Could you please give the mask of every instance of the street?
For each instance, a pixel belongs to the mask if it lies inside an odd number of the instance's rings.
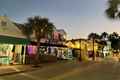
[[[106,62],[108,61],[102,62],[83,62],[79,63],[81,62],[71,61],[65,61],[67,62],[56,63],[50,66],[42,67],[44,68],[39,68],[38,70],[27,72],[14,74],[8,75],[0,76],[0,80],[120,80],[120,63],[118,62]]]

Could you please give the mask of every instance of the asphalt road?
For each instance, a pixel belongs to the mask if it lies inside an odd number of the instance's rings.
[[[44,67],[35,71],[33,71],[22,73],[15,74],[3,76],[0,76],[0,80],[120,80],[120,63],[118,62],[84,62],[80,63],[78,62],[71,61],[67,62],[57,63],[51,66]]]

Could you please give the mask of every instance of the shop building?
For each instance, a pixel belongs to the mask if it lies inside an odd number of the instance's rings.
[[[98,52],[98,47],[99,47],[99,44],[97,42],[94,42],[94,45],[93,45],[93,41],[92,40],[88,40],[88,39],[72,39],[72,40],[68,40],[66,43],[67,46],[73,49],[73,52],[72,53],[74,55],[74,57],[78,58],[81,61],[81,60],[91,60],[93,56],[93,51],[94,51],[95,54],[97,55],[97,52]],[[94,49],[94,50],[93,50]]]
[[[5,16],[0,16],[0,64],[25,64],[25,57],[26,53],[25,55],[26,51],[26,45],[30,43],[29,42],[19,29],[17,27],[10,19],[9,17]]]
[[[71,54],[70,56],[70,50],[69,49],[65,44],[67,34],[66,33],[63,29],[58,29],[60,30],[56,30],[53,32],[51,37],[42,38],[40,42],[41,44],[40,49],[40,53],[38,54],[43,55],[50,55],[55,56],[59,59],[71,59],[69,58],[73,55]],[[34,40],[32,40],[32,45],[36,45],[36,41]],[[32,39],[35,39],[34,36],[35,35],[32,35]],[[68,54],[69,52],[69,56]]]

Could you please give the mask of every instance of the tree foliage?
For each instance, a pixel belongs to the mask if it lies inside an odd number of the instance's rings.
[[[99,34],[95,33],[91,33],[88,35],[88,39],[92,40],[93,39],[100,39],[100,38]]]
[[[100,35],[99,35],[96,33],[91,33],[88,35],[88,39],[92,40],[95,39],[93,40],[98,40],[98,42],[101,46],[102,44],[102,48],[103,47],[107,45],[107,41],[110,41],[111,42],[111,46],[113,50],[120,50],[120,37],[118,33],[116,32],[114,32],[110,34],[106,33],[108,32],[104,32]],[[107,38],[109,39],[104,39]]]
[[[108,7],[105,12],[107,13],[105,14],[109,17],[108,18],[112,19],[116,19],[120,18],[120,11],[119,10],[120,0],[108,0]]]
[[[55,25],[54,27],[53,23],[49,22],[49,19],[47,18],[43,18],[39,16],[36,16],[28,18],[28,23],[27,24],[32,27],[32,29],[35,35],[37,41],[39,42],[41,38],[45,38],[47,36],[48,38],[48,34],[50,36],[54,30],[55,29]]]
[[[119,42],[120,42],[119,35],[117,32],[113,32],[113,33],[109,35],[109,39],[111,42],[111,47],[115,50],[116,50],[120,49],[119,45],[120,47]]]

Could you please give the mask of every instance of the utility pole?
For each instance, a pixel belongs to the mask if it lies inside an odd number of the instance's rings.
[[[92,43],[93,41],[93,60],[95,60],[95,55],[96,57],[95,53],[94,48],[95,43],[94,45],[95,39],[93,39]]]
[[[81,39],[79,40],[80,46],[80,62],[82,60],[82,56],[81,45]]]

